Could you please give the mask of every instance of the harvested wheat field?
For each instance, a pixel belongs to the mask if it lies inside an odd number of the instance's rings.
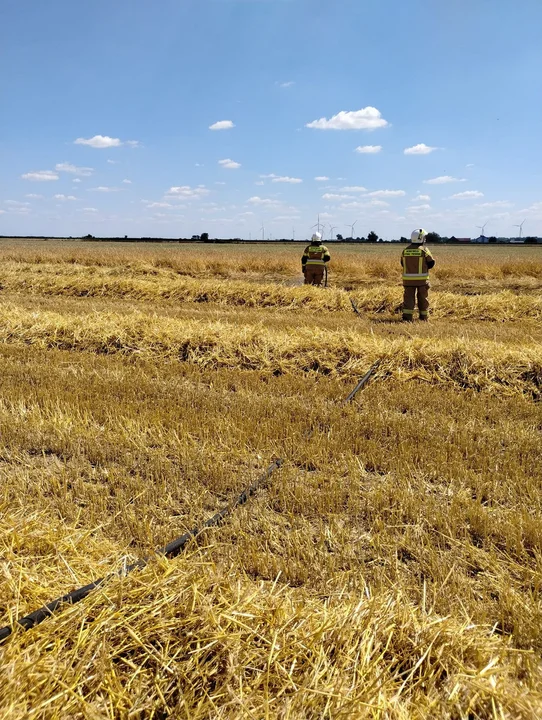
[[[310,719],[538,718],[542,712],[542,247],[434,247],[430,324],[401,324],[400,246],[331,246],[330,288],[302,287],[299,245],[248,246],[116,244],[3,240],[0,245],[0,578],[0,625],[14,628],[1,645],[0,717],[5,718],[55,718]],[[254,495],[217,526],[205,529],[175,558],[154,552],[230,504],[277,459],[284,461]],[[54,599],[104,576],[106,580],[78,604],[66,605],[26,633],[15,621]],[[374,376],[350,404],[343,402],[365,372],[379,360]]]

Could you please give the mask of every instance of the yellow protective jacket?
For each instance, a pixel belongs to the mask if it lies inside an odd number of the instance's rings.
[[[408,247],[403,250],[401,260],[403,285],[413,287],[427,285],[429,281],[429,270],[435,265],[435,261],[431,253],[427,248],[415,243],[411,243]]]
[[[302,264],[303,268],[307,265],[319,265],[323,266],[330,261],[330,255],[327,247],[321,244],[316,245],[311,243],[305,250],[302,257]]]

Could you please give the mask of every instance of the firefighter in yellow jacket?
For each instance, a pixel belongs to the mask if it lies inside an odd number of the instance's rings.
[[[321,285],[327,265],[330,260],[329,252],[326,246],[322,244],[322,235],[318,232],[313,234],[311,244],[306,247],[302,257],[302,269],[305,277],[304,284]]]
[[[420,320],[427,321],[429,308],[429,270],[435,265],[435,261],[430,252],[425,246],[425,238],[427,234],[425,230],[421,229],[411,232],[411,244],[403,250],[401,261],[403,272],[404,299],[403,304],[403,313],[402,320],[412,322],[417,299]]]

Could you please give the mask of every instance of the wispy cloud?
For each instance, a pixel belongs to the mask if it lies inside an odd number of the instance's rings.
[[[341,111],[329,119],[323,118],[318,119],[306,124],[307,128],[326,130],[372,130],[387,127],[389,124],[382,116],[380,111],[373,107],[369,106],[356,111]]]
[[[466,179],[462,178],[457,178],[450,176],[440,176],[438,177],[423,181],[426,184],[435,185],[451,183],[456,182],[466,182]]]
[[[295,85],[295,81],[288,81],[284,82],[279,82],[277,83],[280,88],[289,88],[294,86]]]
[[[419,201],[430,201],[431,197],[429,195],[425,194],[420,194],[413,198],[413,200],[414,202]]]
[[[476,207],[485,208],[509,207],[513,204],[508,201],[500,200],[501,201],[496,201],[480,203],[477,204]]]
[[[286,176],[278,176],[274,174],[269,174],[267,175],[262,175],[259,177],[266,179],[270,179],[274,183],[281,183],[298,184],[303,182],[303,180],[299,178],[292,177]]]
[[[226,159],[218,160],[218,164],[222,167],[228,169],[237,169],[241,167],[240,163],[236,162],[229,158]]]
[[[117,192],[121,189],[116,187],[103,186],[99,186],[94,188],[89,188],[90,191],[105,192]]]
[[[118,147],[125,145],[132,147],[137,147],[140,143],[136,140],[132,140],[122,141],[118,138],[114,138],[109,136],[96,135],[90,138],[77,138],[74,142],[74,144],[83,145],[98,149]]]
[[[64,172],[80,176],[87,177],[91,176],[94,170],[93,168],[87,167],[79,167],[67,162],[57,163],[55,166],[55,170],[58,172]]]
[[[39,171],[31,171],[22,175],[21,174],[22,179],[33,181],[55,181],[59,179],[59,175],[55,172],[50,170],[41,170]]]
[[[258,196],[254,196],[249,198],[248,202],[254,205],[265,206],[271,207],[276,206],[280,204],[277,200],[266,198],[262,198]]]
[[[330,178],[326,176],[317,176],[313,179],[318,182],[322,182],[329,181]]]
[[[122,182],[124,184],[132,184],[132,181],[128,179],[123,179]]]
[[[423,143],[421,143],[414,146],[410,147],[404,149],[404,155],[426,155],[431,153],[437,150],[439,148],[435,147],[429,146]]]
[[[428,204],[424,204],[416,206],[412,206],[408,208],[408,212],[413,212],[413,213],[426,211],[431,210],[431,206]]]
[[[167,191],[166,196],[171,197],[181,198],[188,199],[196,199],[204,197],[208,195],[210,191],[204,187],[199,187],[193,188],[189,186],[173,186]]]
[[[65,201],[74,201],[78,199],[75,196],[71,195],[66,196],[65,194],[55,194],[53,198],[58,200]]]
[[[44,196],[40,194],[28,193],[30,194],[26,194],[25,197],[33,199],[42,199],[43,197]]]
[[[367,191],[365,187],[361,186],[346,186],[341,188],[342,193],[343,192],[352,193],[352,192],[357,193],[362,193]]]
[[[367,197],[401,197],[406,195],[406,192],[403,190],[377,190],[379,191],[374,191],[367,194]]]
[[[479,198],[484,196],[483,192],[477,191],[464,191],[466,192],[457,193],[451,196],[451,199],[474,199]]]
[[[353,195],[342,194],[330,193],[326,193],[322,195],[322,199],[329,201],[338,201],[350,199],[354,199]]]
[[[367,145],[365,146],[358,146],[355,150],[356,153],[363,154],[377,154],[381,152],[383,146],[377,145]]]
[[[213,124],[209,126],[209,129],[214,131],[231,129],[235,127],[234,123],[230,120],[221,120],[223,121],[218,121]]]

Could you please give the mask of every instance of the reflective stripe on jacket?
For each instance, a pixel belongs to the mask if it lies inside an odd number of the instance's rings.
[[[404,286],[418,286],[427,284],[429,280],[429,270],[434,264],[434,260],[429,250],[416,244],[411,244],[403,250],[401,261],[403,272],[402,278]]]
[[[330,256],[327,247],[323,245],[311,245],[307,246],[302,257],[302,265],[325,265],[325,263],[330,261]]]

